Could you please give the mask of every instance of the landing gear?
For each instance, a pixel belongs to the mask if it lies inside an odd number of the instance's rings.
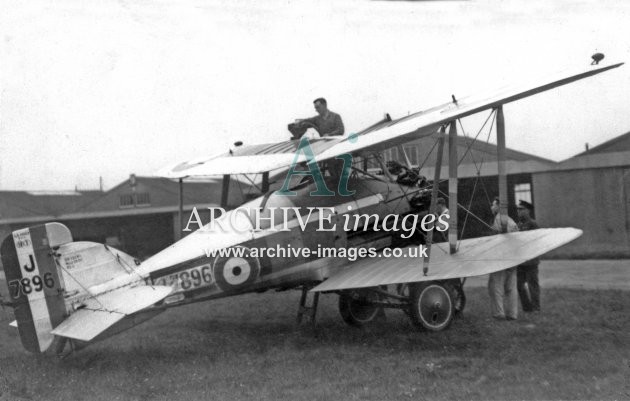
[[[339,298],[339,310],[343,319],[347,324],[358,327],[361,327],[371,322],[378,316],[382,308],[375,303],[379,301],[379,294],[370,290],[353,290],[340,293]]]
[[[448,283],[434,282],[423,282],[410,286],[409,311],[409,315],[413,324],[421,330],[437,332],[446,329],[452,322],[455,312],[455,292],[452,286]]]
[[[454,279],[456,280],[451,280],[447,283],[452,286],[454,293],[454,302],[455,316],[461,316],[466,306],[466,298],[465,293],[463,287],[466,279]]]
[[[316,320],[317,310],[319,299],[320,293],[316,293],[312,294],[311,304],[308,306],[308,299],[309,291],[313,286],[303,285],[301,291],[300,304],[299,304],[297,317],[296,320],[297,324],[300,325],[305,315],[309,319],[311,324],[315,326]]]
[[[385,308],[402,310],[410,319],[415,326],[422,330],[436,332],[448,328],[456,315],[461,314],[465,307],[466,299],[463,288],[464,280],[454,279],[452,280],[420,282],[394,285],[391,289],[387,286],[374,287],[350,290],[339,292],[339,311],[344,321],[349,325],[361,327],[377,319],[383,312]]]

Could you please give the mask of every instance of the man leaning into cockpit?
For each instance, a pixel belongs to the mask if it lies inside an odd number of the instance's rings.
[[[340,136],[344,134],[345,129],[340,115],[329,110],[327,106],[327,101],[323,98],[317,98],[313,103],[318,115],[307,119],[298,119],[295,123],[289,124],[289,131],[293,134],[293,138],[297,139],[303,135],[308,127],[316,129],[321,137],[334,136]]]

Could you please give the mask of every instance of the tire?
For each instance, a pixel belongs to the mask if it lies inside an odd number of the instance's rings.
[[[455,314],[454,302],[455,296],[453,289],[450,285],[437,282],[424,282],[412,286],[411,289],[409,310],[412,323],[421,330],[426,331],[436,332],[444,330],[449,327]]]
[[[380,311],[380,307],[370,302],[378,300],[378,295],[369,291],[345,291],[339,295],[339,311],[344,321],[348,324],[355,327],[362,327],[371,322],[376,318]]]

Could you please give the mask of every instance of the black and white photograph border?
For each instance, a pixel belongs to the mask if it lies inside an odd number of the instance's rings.
[[[630,74],[630,3],[622,0],[427,0],[421,1],[373,0],[155,0],[0,0],[0,400],[611,400],[630,399]]]

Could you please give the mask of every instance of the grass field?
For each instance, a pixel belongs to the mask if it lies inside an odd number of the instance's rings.
[[[516,322],[497,322],[489,318],[485,288],[472,288],[468,291],[469,303],[464,317],[456,320],[449,330],[437,334],[417,333],[401,311],[388,311],[387,320],[362,330],[348,327],[340,320],[336,307],[337,296],[324,295],[319,312],[319,325],[314,329],[309,326],[296,327],[294,321],[299,292],[255,294],[173,309],[136,328],[87,348],[64,360],[31,356],[20,349],[18,337],[5,329],[0,330],[0,400],[32,399],[37,400],[226,400],[248,399],[327,400],[352,399],[384,400],[420,399],[630,399],[630,291],[551,289],[544,292],[544,313],[524,316]],[[10,321],[10,314],[0,312],[3,327]]]

